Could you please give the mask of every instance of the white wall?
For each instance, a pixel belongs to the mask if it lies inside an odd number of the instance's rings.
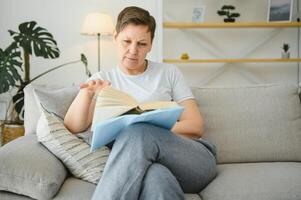
[[[222,21],[221,17],[216,14],[216,10],[225,4],[234,4],[241,15],[238,21],[266,21],[267,13],[267,0],[227,0],[223,1],[217,0],[154,0],[150,1],[144,0],[130,0],[126,1],[116,0],[28,0],[24,1],[16,0],[0,0],[0,47],[5,49],[11,40],[7,29],[17,30],[19,23],[31,20],[36,20],[40,26],[47,28],[54,36],[61,51],[60,58],[53,60],[32,57],[31,62],[31,78],[49,69],[63,63],[79,59],[80,53],[84,53],[88,57],[90,71],[97,72],[97,41],[96,37],[80,35],[81,26],[86,15],[93,11],[105,12],[111,15],[115,24],[118,13],[127,5],[136,5],[146,8],[157,18],[158,29],[150,59],[159,60],[163,57],[179,57],[182,52],[188,52],[192,58],[235,57],[243,56],[247,52],[264,37],[268,38],[274,35],[273,39],[266,42],[253,52],[247,55],[251,57],[279,57],[281,51],[280,47],[283,42],[289,42],[291,46],[291,56],[296,58],[297,50],[297,32],[295,28],[279,30],[274,29],[216,30],[218,29],[185,31],[177,30],[166,30],[162,33],[161,25],[162,19],[166,20],[166,12],[177,21],[191,21],[191,12],[193,6],[206,5],[205,21]],[[222,65],[229,66],[223,74],[207,84],[245,84],[260,82],[297,82],[297,63],[259,63],[257,64],[211,64],[179,65],[190,85],[201,84],[206,84],[206,78]],[[82,64],[74,64],[50,73],[35,82],[37,84],[47,84],[66,85],[77,84],[86,80]],[[115,50],[110,37],[101,39],[101,66],[105,69],[116,66]],[[248,73],[240,70],[245,68]],[[165,17],[161,16],[163,10]],[[0,95],[3,101],[4,96]]]
[[[58,65],[71,61],[79,59],[82,52],[87,56],[90,70],[94,73],[97,71],[97,38],[95,37],[80,35],[80,30],[86,15],[90,12],[104,12],[111,15],[115,24],[119,12],[125,7],[131,5],[136,5],[148,9],[154,17],[160,16],[158,6],[159,0],[148,1],[136,0],[129,0],[127,1],[117,0],[28,0],[24,1],[16,0],[0,0],[0,48],[4,49],[9,45],[12,40],[7,30],[9,29],[18,31],[18,25],[24,22],[33,20],[37,21],[38,25],[47,29],[54,37],[61,52],[60,58],[51,60],[47,59],[31,57],[31,78],[33,78],[41,73]],[[61,68],[46,75],[35,81],[34,84],[48,84],[65,86],[75,84],[79,84],[87,79],[83,65],[79,63]],[[104,69],[116,66],[116,59],[114,46],[111,37],[104,37],[101,41],[101,67]],[[160,36],[154,39],[153,49],[148,58],[154,60],[161,60],[161,50],[162,46],[159,43]],[[8,102],[15,93],[11,91],[12,92],[0,95],[0,120],[4,118],[4,111],[8,104]],[[161,18],[156,20],[160,22]]]
[[[0,48],[5,49],[11,40],[7,29],[18,30],[18,25],[23,22],[33,20],[37,21],[38,25],[47,29],[54,37],[61,52],[60,58],[52,60],[32,57],[31,62],[31,76],[32,78],[48,69],[63,63],[79,59],[80,53],[84,53],[87,57],[89,62],[89,67],[92,72],[97,72],[97,38],[92,36],[86,36],[80,35],[80,30],[85,17],[88,13],[94,11],[107,13],[111,15],[115,24],[119,12],[126,6],[131,5],[135,5],[143,7],[149,10],[153,16],[158,16],[157,9],[157,1],[127,0],[129,1],[113,0],[110,1],[104,0],[28,0],[24,1],[16,0],[0,0]],[[74,64],[52,72],[38,80],[34,83],[41,84],[47,84],[66,85],[77,84],[87,79],[86,78],[83,65],[79,64]],[[116,62],[115,51],[111,37],[104,37],[101,41],[101,64],[102,68],[107,68],[115,66]],[[156,51],[159,46],[156,39],[154,42],[154,50],[149,57],[155,60],[159,58],[158,51]]]
[[[281,51],[280,47],[283,42],[289,42],[291,46],[291,57],[297,57],[297,33],[296,29],[236,29],[214,29],[186,31],[180,30],[164,30],[164,44],[162,48],[161,25],[162,19],[167,20],[168,16],[178,21],[191,21],[191,12],[193,7],[200,5],[206,5],[205,21],[219,21],[223,19],[215,13],[223,4],[233,4],[241,15],[238,21],[266,21],[268,0],[227,0],[223,1],[215,0],[157,0],[153,1],[139,0],[131,0],[127,1],[115,0],[108,1],[102,0],[28,0],[24,1],[12,0],[0,0],[0,47],[5,48],[11,40],[7,29],[17,30],[17,25],[25,21],[36,20],[40,26],[47,28],[54,36],[61,51],[60,58],[53,60],[32,57],[31,62],[31,78],[50,68],[69,61],[79,59],[80,52],[88,56],[89,66],[92,72],[97,72],[97,42],[96,37],[80,35],[80,29],[86,14],[92,11],[106,12],[112,16],[115,24],[118,12],[127,5],[137,5],[148,9],[157,18],[158,29],[150,59],[161,60],[162,56],[167,57],[178,57],[184,52],[188,52],[192,58],[239,57],[243,56],[258,43],[259,47],[246,56],[251,57],[279,57]],[[237,73],[242,67],[248,70],[258,79],[264,82],[279,82],[287,81],[296,82],[296,63],[285,64],[281,63],[260,63],[256,64],[236,64],[229,68],[217,79],[212,80],[217,84],[232,83],[245,83],[245,78]],[[78,84],[86,79],[83,66],[79,64],[74,64],[53,72],[36,81],[37,84],[54,84],[63,85]],[[197,64],[190,66],[178,65],[192,85],[203,81],[210,73],[224,65],[229,66],[230,64]],[[105,69],[116,65],[115,49],[111,37],[106,37],[101,40],[101,66]],[[273,38],[259,46],[261,40],[272,37]]]

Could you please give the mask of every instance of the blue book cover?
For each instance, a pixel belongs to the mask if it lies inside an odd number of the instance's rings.
[[[170,130],[180,117],[181,113],[183,112],[184,108],[180,106],[175,107],[162,109],[158,109],[146,112],[139,114],[127,114],[95,123],[93,127],[93,133],[91,147],[91,151],[95,150],[111,142],[116,139],[118,135],[122,132],[122,129],[132,124],[141,122],[145,123],[149,123],[160,127],[165,128]]]

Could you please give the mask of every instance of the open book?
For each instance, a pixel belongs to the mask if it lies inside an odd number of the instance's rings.
[[[94,150],[98,148],[107,144],[115,139],[123,128],[131,124],[141,122],[150,123],[170,130],[179,118],[184,108],[179,106],[176,102],[168,101],[159,101],[143,103],[139,104],[135,99],[126,93],[116,89],[112,87],[105,87],[97,96],[97,98],[94,113],[92,124],[93,137],[92,138],[91,149]]]

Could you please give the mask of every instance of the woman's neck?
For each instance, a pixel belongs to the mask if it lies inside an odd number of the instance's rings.
[[[133,69],[129,69],[124,67],[121,65],[119,67],[122,71],[123,72],[128,75],[137,75],[141,74],[145,72],[148,66],[148,60],[144,60],[146,61],[143,63],[142,67],[137,68]]]

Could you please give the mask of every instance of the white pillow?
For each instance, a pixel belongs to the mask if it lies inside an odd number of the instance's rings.
[[[103,171],[110,152],[110,150],[106,147],[101,148],[94,152],[90,152],[90,146],[82,140],[75,135],[68,131],[60,120],[53,114],[49,112],[42,108],[42,114],[38,122],[37,127],[37,135],[38,141],[48,148],[52,153],[62,161],[72,174],[76,177],[92,183],[97,184],[101,176]]]

